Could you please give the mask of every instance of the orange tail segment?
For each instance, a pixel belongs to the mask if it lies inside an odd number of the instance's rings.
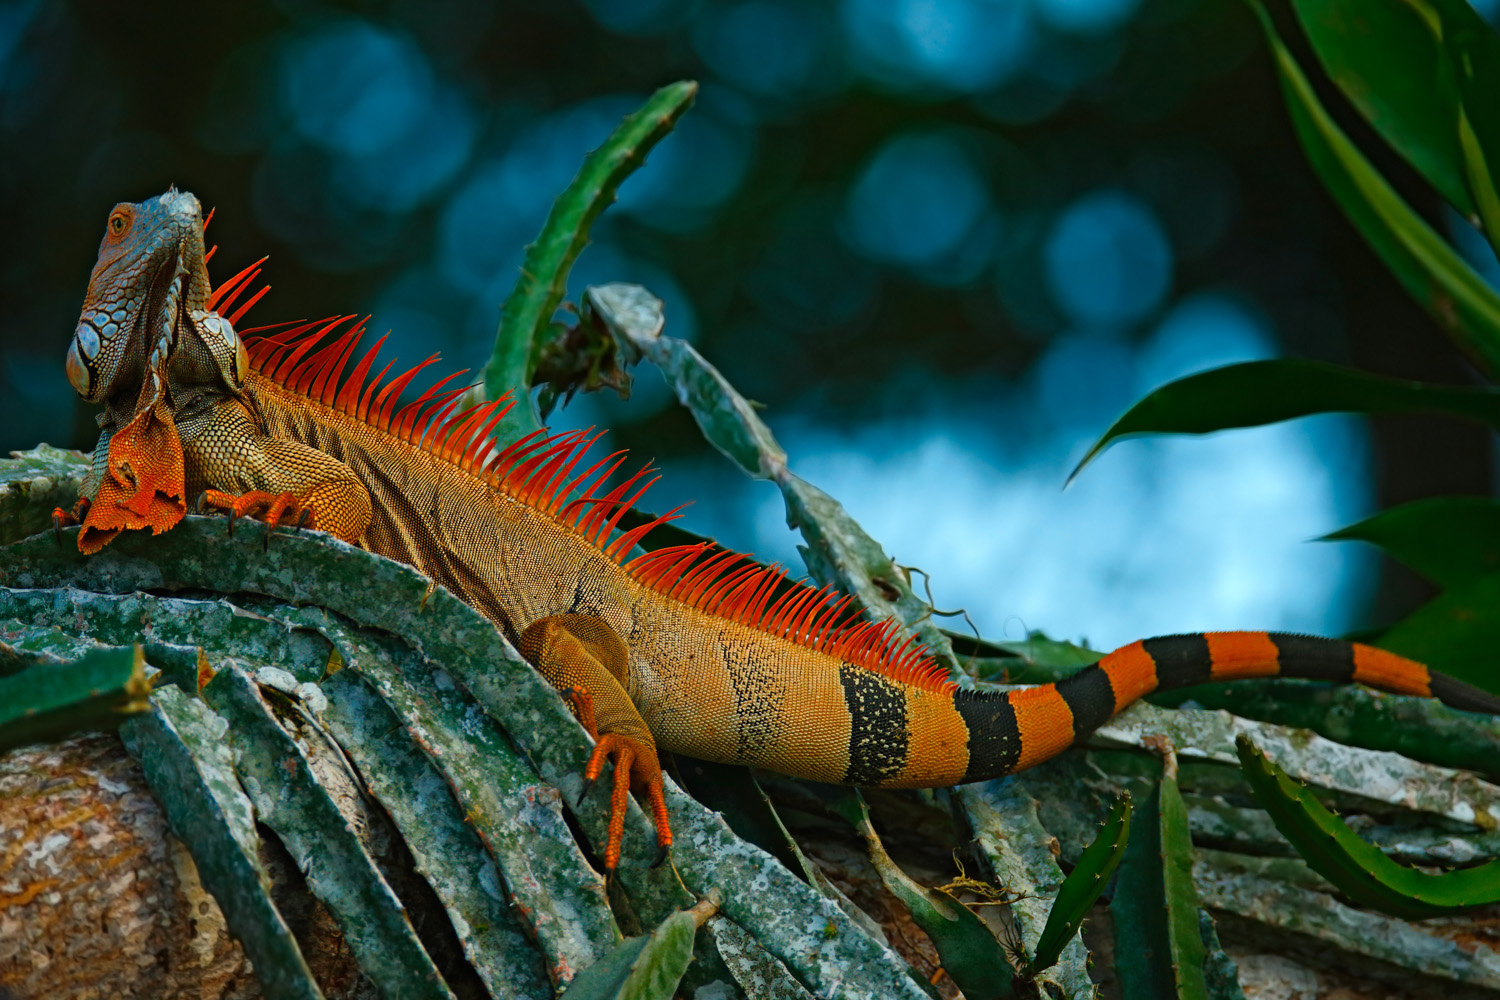
[[[1500,698],[1392,653],[1357,643],[1285,633],[1228,632],[1181,635],[1142,640],[1120,648],[1058,683],[1006,693],[955,691],[953,704],[969,729],[968,764],[963,781],[981,780],[1026,769],[1080,741],[1122,709],[1148,693],[1211,682],[1276,676],[1360,683],[1392,693],[1435,698],[1454,709],[1500,715]]]

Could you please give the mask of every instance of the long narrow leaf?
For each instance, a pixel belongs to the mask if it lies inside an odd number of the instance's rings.
[[[1321,805],[1307,788],[1293,781],[1246,737],[1242,736],[1236,742],[1242,770],[1263,807],[1269,812],[1281,832],[1296,846],[1308,864],[1358,904],[1407,919],[1421,919],[1500,902],[1500,860],[1477,867],[1436,875],[1399,865],[1353,833],[1344,822]]]
[[[1083,852],[1077,864],[1058,892],[1030,965],[1031,973],[1047,968],[1056,963],[1064,946],[1078,931],[1088,911],[1108,883],[1125,852],[1129,836],[1132,809],[1129,794],[1125,792],[1117,801],[1096,837]]]
[[[694,81],[683,81],[660,88],[640,109],[626,117],[606,141],[587,157],[572,183],[558,196],[536,241],[528,246],[518,280],[503,307],[493,352],[483,372],[486,398],[493,399],[512,389],[521,397],[500,431],[503,437],[516,438],[538,428],[527,394],[542,343],[566,289],[567,276],[574,261],[587,245],[590,227],[612,202],[625,179],[643,164],[649,151],[674,128],[677,121],[692,105],[698,89]]]
[[[1473,361],[1492,375],[1500,373],[1500,296],[1396,193],[1328,114],[1296,60],[1282,42],[1275,27],[1259,0],[1249,0],[1263,27],[1296,131],[1313,167],[1358,230],[1400,282]]]
[[[1276,359],[1231,365],[1189,376],[1163,386],[1136,403],[1105,432],[1074,469],[1070,479],[1113,442],[1124,436],[1149,433],[1200,434],[1267,424],[1319,413],[1340,412],[1368,414],[1403,413],[1436,415],[1477,422],[1500,428],[1500,390],[1451,386],[1374,375],[1322,362],[1294,359]]]
[[[1377,545],[1392,557],[1441,586],[1452,587],[1464,586],[1487,574],[1500,572],[1500,503],[1487,498],[1458,496],[1427,498],[1384,510],[1362,521],[1324,536],[1324,540],[1357,540]]]
[[[1464,161],[1455,124],[1459,96],[1434,12],[1423,3],[1404,0],[1295,0],[1293,7],[1324,70],[1373,127],[1435,187],[1441,195],[1467,217],[1475,214],[1466,184]]]

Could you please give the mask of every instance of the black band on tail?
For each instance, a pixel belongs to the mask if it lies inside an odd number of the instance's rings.
[[[1500,698],[1471,685],[1434,671],[1430,675],[1430,689],[1432,696],[1446,705],[1464,711],[1495,715],[1500,715]]]

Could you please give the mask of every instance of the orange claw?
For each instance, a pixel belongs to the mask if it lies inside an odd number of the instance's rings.
[[[605,761],[612,758],[614,766],[608,834],[604,860],[606,870],[613,873],[619,861],[628,793],[631,788],[646,793],[655,822],[659,852],[651,867],[657,867],[666,859],[673,840],[665,804],[661,770],[654,748],[630,737],[608,732],[599,738],[584,772],[585,793],[601,772]]]
[[[297,496],[289,492],[275,494],[258,490],[252,490],[237,496],[213,489],[208,489],[199,497],[199,504],[227,511],[229,518],[229,531],[232,535],[235,518],[243,516],[254,516],[268,524],[267,545],[270,531],[279,525],[287,515],[298,514],[296,527],[315,526],[310,508],[302,507]]]

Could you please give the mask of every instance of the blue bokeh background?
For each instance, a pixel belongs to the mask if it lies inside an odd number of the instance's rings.
[[[220,277],[268,251],[272,294],[254,315],[260,321],[367,311],[395,355],[412,362],[434,351],[471,370],[483,365],[524,248],[584,155],[657,85],[687,76],[703,82],[697,107],[624,188],[577,266],[570,293],[601,281],[640,281],[665,300],[670,333],[693,341],[747,395],[759,400],[798,472],[840,499],[900,562],[926,571],[939,609],[963,608],[985,636],[1019,638],[1032,628],[1110,648],[1146,634],[1218,628],[1284,628],[1337,633],[1390,616],[1421,597],[1421,587],[1356,547],[1309,542],[1396,499],[1492,489],[1493,448],[1485,435],[1426,423],[1324,418],[1210,437],[1119,444],[1063,491],[1070,468],[1131,401],[1181,375],[1235,361],[1304,354],[1405,375],[1464,380],[1469,374],[1328,204],[1291,138],[1257,32],[1244,6],[1221,0],[633,0],[237,5],[164,4],[148,21],[122,8],[25,0],[0,4],[0,193],[10,225],[0,282],[0,447],[92,443],[93,423],[62,375],[61,359],[108,207],[179,184],[215,207]],[[583,396],[555,418],[556,427],[602,424],[669,473],[650,500],[657,510],[695,498],[684,526],[769,559],[798,562],[775,489],[746,479],[705,446],[655,371],[640,370],[631,400]],[[1494,261],[1461,219],[1445,220],[1456,241],[1494,274]],[[1381,161],[1422,207],[1436,206],[1387,155]]]

